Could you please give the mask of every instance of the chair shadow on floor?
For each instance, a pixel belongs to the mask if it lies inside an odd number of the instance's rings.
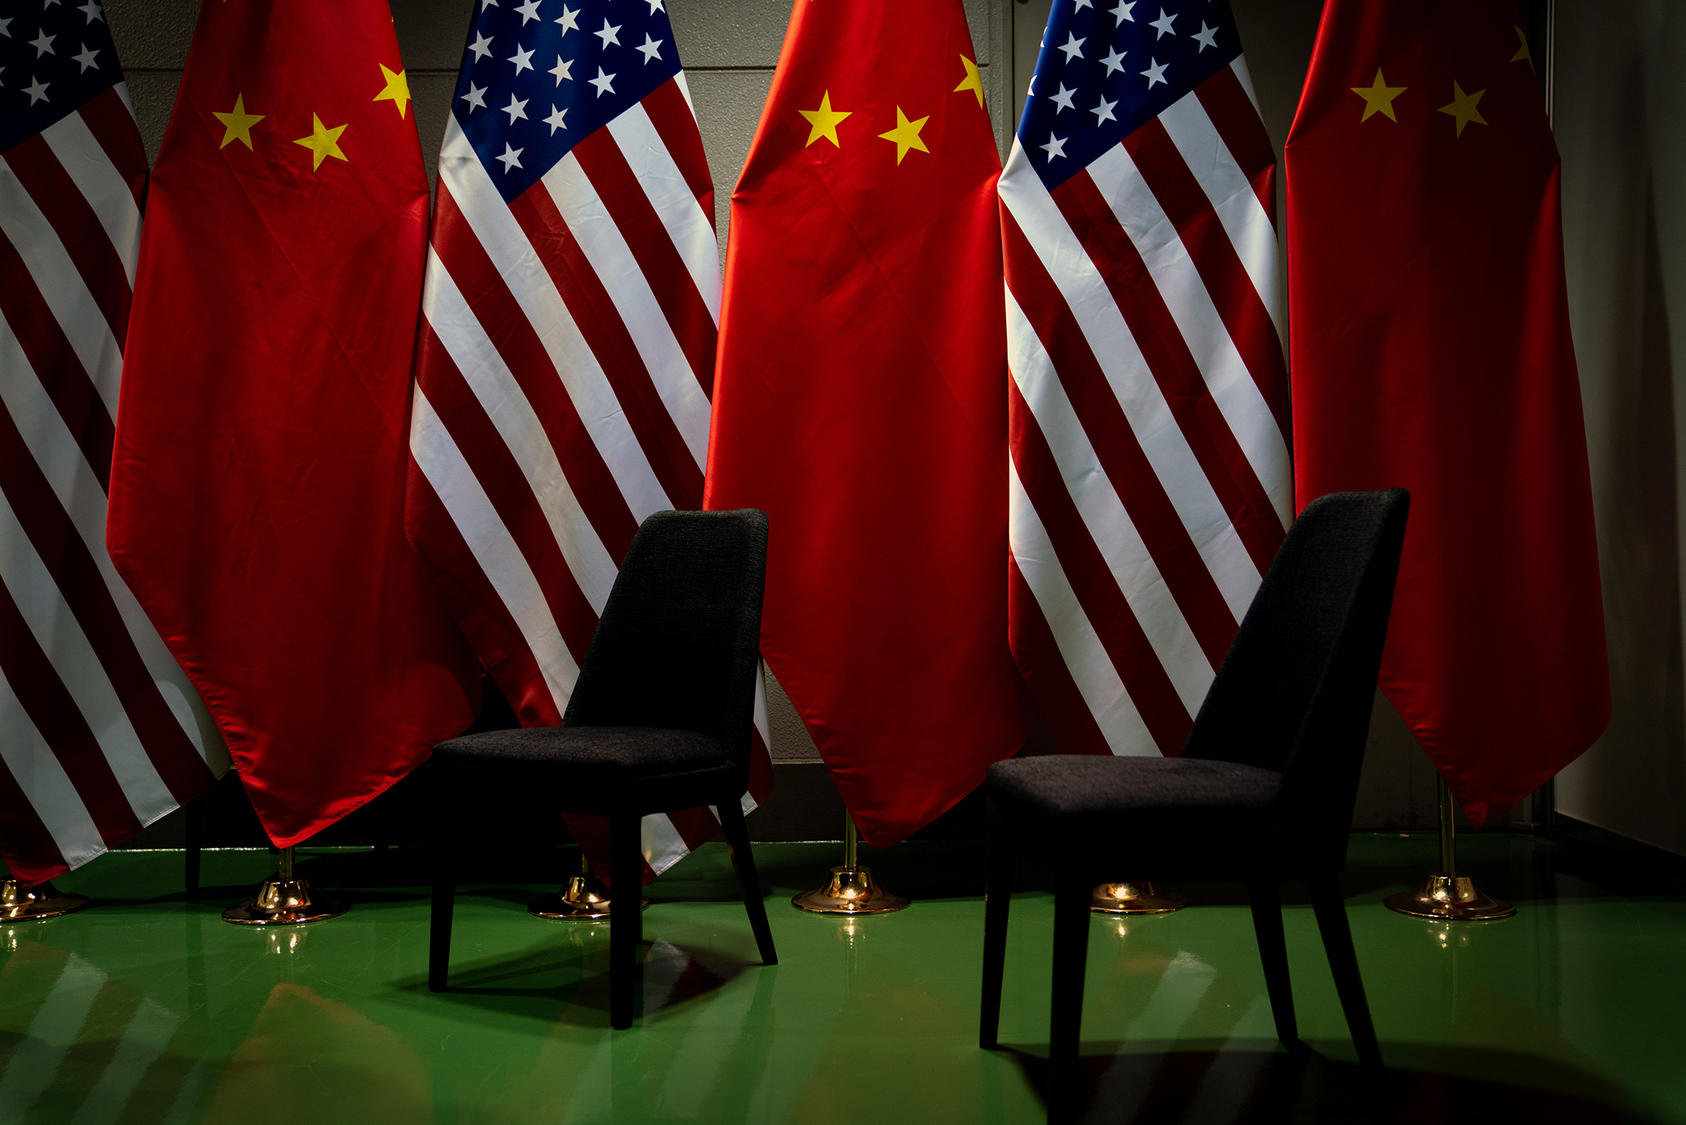
[[[1330,1122],[1387,1125],[1433,1122],[1437,1125],[1490,1125],[1495,1121],[1555,1121],[1666,1125],[1625,1105],[1615,1083],[1555,1058],[1477,1048],[1456,1048],[1456,1072],[1448,1069],[1450,1048],[1382,1043],[1386,1069],[1377,1077],[1350,1059],[1323,1054],[1321,1043],[1292,1053],[1263,1038],[1253,1046],[1196,1040],[1120,1043],[1088,1040],[1079,1059],[1074,1089],[1050,1090],[1046,1047],[1003,1045],[998,1049],[1019,1067],[1048,1108],[1049,1122],[1238,1123]],[[1350,1054],[1349,1043],[1330,1041],[1329,1048]]]
[[[425,977],[405,978],[397,987],[423,1004],[442,1002],[479,1009],[488,1014],[532,1020],[548,1025],[562,1023],[606,1031],[610,1009],[608,925],[602,924],[558,923],[549,929],[561,935],[532,944],[521,954],[498,953],[454,963],[449,986],[443,991],[430,993]],[[660,939],[641,941],[637,955],[642,963],[643,1010],[649,1018],[659,1019],[666,1011],[706,1000],[750,968],[761,968],[760,962],[733,952],[694,946],[680,947]]]

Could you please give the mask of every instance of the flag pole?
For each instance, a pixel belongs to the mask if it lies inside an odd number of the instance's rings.
[[[226,909],[221,913],[224,920],[234,924],[254,926],[298,925],[330,919],[345,913],[349,907],[344,904],[313,899],[307,881],[296,876],[294,868],[294,847],[288,846],[279,850],[278,873],[261,884],[254,899]]]
[[[846,814],[843,866],[830,868],[830,877],[826,885],[793,896],[792,903],[801,910],[815,913],[852,915],[886,913],[904,909],[910,903],[907,898],[883,890],[876,884],[870,868],[858,865],[858,833],[852,817]]]
[[[1471,877],[1457,871],[1455,851],[1454,807],[1453,797],[1442,776],[1438,781],[1440,835],[1440,871],[1428,873],[1417,890],[1401,892],[1388,896],[1384,901],[1389,909],[1412,916],[1451,921],[1481,921],[1507,918],[1517,913],[1514,905],[1488,896],[1476,888]]]

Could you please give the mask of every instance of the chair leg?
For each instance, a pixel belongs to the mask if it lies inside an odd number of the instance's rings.
[[[447,986],[455,891],[455,861],[444,843],[442,822],[435,822],[431,834],[430,861],[432,869],[432,897],[430,915],[428,986],[431,991],[444,991]]]
[[[999,1020],[1003,983],[1006,940],[1011,893],[1012,853],[999,836],[992,836],[989,845],[986,872],[984,934],[979,1044],[984,1050],[998,1047]]]
[[[1342,895],[1336,878],[1326,878],[1308,882],[1314,909],[1338,993],[1354,1043],[1359,1062],[1364,1067],[1379,1071],[1382,1067],[1379,1045],[1367,1003]]]
[[[1300,1045],[1298,1037],[1281,909],[1280,888],[1276,882],[1262,880],[1248,885],[1249,898],[1257,941],[1276,1030],[1283,1045],[1292,1050]]]
[[[747,912],[763,965],[777,965],[777,957],[765,907],[762,891],[741,806],[736,800],[720,803],[717,809],[722,827],[743,894]]]
[[[1053,967],[1051,997],[1050,1043],[1050,1081],[1057,1090],[1072,1080],[1078,1052],[1087,948],[1090,925],[1091,886],[1068,881],[1056,888],[1054,908]]]
[[[638,968],[637,951],[641,942],[642,856],[640,845],[640,817],[635,813],[621,813],[610,817],[610,1011],[612,1028],[620,1029],[630,1028],[633,1018]]]

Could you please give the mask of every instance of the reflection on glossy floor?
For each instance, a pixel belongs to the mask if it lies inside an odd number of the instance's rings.
[[[254,931],[223,924],[217,913],[269,873],[265,852],[208,852],[202,898],[182,898],[179,853],[114,853],[59,884],[97,900],[81,915],[0,929],[0,1122],[162,1121],[325,1122],[1015,1122],[1041,1119],[1051,902],[1036,892],[1015,896],[1000,1052],[975,1047],[982,905],[977,893],[979,848],[950,844],[910,844],[870,858],[883,881],[917,900],[906,912],[852,921],[800,913],[784,904],[836,862],[836,845],[759,846],[781,964],[762,970],[721,847],[704,848],[649,890],[644,1018],[626,1033],[607,1028],[607,929],[534,920],[522,908],[550,886],[489,883],[459,899],[450,994],[424,988],[427,908],[416,858],[404,851],[301,854],[301,871],[354,906],[344,918],[304,929]],[[1109,1121],[1584,1120],[1686,1121],[1686,896],[1678,885],[1623,896],[1580,877],[1576,852],[1522,836],[1474,836],[1461,841],[1465,863],[1489,890],[1519,903],[1515,919],[1452,929],[1386,912],[1381,897],[1412,883],[1435,854],[1432,838],[1357,837],[1348,871],[1349,912],[1390,1074],[1384,1087],[1360,1081],[1308,906],[1290,904],[1287,925],[1300,1027],[1314,1054],[1300,1065],[1276,1047],[1246,906],[1237,889],[1190,887],[1191,907],[1175,915],[1094,921],[1084,1024],[1084,1090],[1092,1119]]]

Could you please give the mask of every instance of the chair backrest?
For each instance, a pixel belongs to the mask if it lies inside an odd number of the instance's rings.
[[[732,511],[664,511],[649,516],[637,530],[607,600],[562,722],[566,725],[643,726],[691,730],[720,737],[747,772],[764,584],[768,522],[765,513],[754,508]]]
[[[1335,493],[1313,500],[1294,522],[1253,600],[1197,716],[1183,753],[1187,757],[1220,758],[1278,770],[1284,773],[1282,815],[1289,848],[1308,866],[1339,868],[1344,858],[1410,502],[1405,490],[1386,491]]]

